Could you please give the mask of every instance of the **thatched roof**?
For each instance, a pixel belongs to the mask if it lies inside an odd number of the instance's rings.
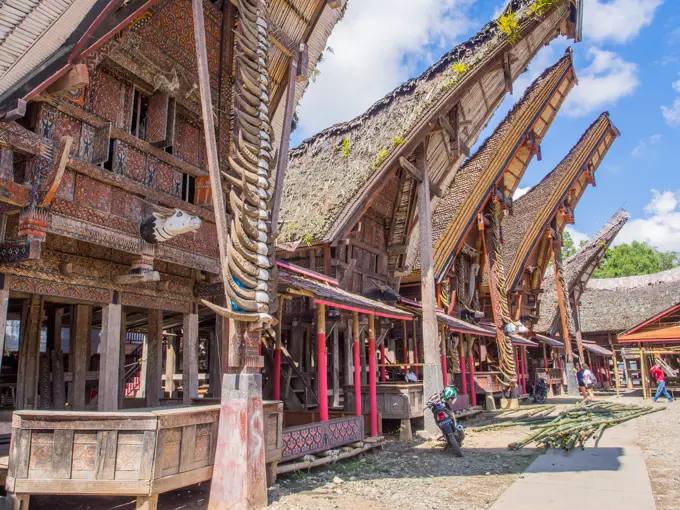
[[[568,154],[543,180],[515,202],[512,215],[507,216],[502,223],[504,244],[502,250],[509,293],[516,286],[532,253],[559,209],[569,194],[571,209],[576,206],[588,184],[584,172],[589,166],[594,173],[613,142],[619,133],[605,111],[595,120]],[[560,228],[566,226],[562,220]]]
[[[545,134],[575,80],[571,47],[555,64],[548,68],[533,82],[513,108],[470,159],[463,164],[432,215],[433,258],[436,280],[443,275],[463,243],[467,232],[477,213],[489,197],[492,188],[508,169],[512,178],[504,181],[504,186],[511,188],[506,192],[512,195],[534,154],[524,144],[528,132],[533,130],[541,139]],[[410,251],[418,254],[413,264],[414,269],[420,269],[418,242],[412,242],[409,247]]]
[[[598,267],[608,248],[627,221],[629,216],[627,212],[621,209],[616,212],[599,232],[574,254],[564,262],[564,278],[568,293],[578,301],[581,292],[578,287],[583,288],[589,281],[594,271]],[[543,292],[540,303],[540,314],[539,321],[535,327],[535,331],[551,334],[557,331],[558,303],[553,272],[548,271],[541,285]]]
[[[490,22],[469,40],[455,47],[420,76],[406,82],[377,102],[361,115],[350,121],[335,125],[306,140],[298,148],[291,150],[282,198],[279,242],[288,242],[303,238],[313,244],[333,241],[356,213],[369,205],[372,194],[390,171],[395,171],[400,155],[409,155],[419,143],[432,120],[454,106],[453,100],[458,99],[464,118],[472,121],[472,127],[465,128],[461,138],[468,147],[472,145],[495,109],[501,103],[505,90],[502,67],[491,68],[491,64],[500,60],[505,52],[511,54],[511,74],[513,79],[519,75],[539,48],[557,35],[560,24],[568,17],[570,6],[569,1],[559,1],[540,21],[528,15],[527,8],[535,0],[512,0],[511,7],[516,13],[522,29],[523,39],[512,47],[495,22]],[[439,135],[428,144],[427,162],[431,180],[442,188],[447,188],[455,165],[443,149],[448,139]],[[466,69],[461,73],[453,70],[453,64],[462,64]]]
[[[607,333],[619,334],[672,307],[680,302],[680,267],[649,275],[604,279],[590,279],[582,296],[580,309],[581,329],[584,334]]]

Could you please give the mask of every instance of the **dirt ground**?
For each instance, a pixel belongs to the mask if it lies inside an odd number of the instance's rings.
[[[268,493],[271,508],[281,510],[347,509],[352,510],[447,509],[486,510],[524,471],[539,452],[532,448],[516,452],[507,450],[508,444],[524,436],[525,427],[475,433],[470,430],[484,418],[463,422],[468,432],[463,447],[465,458],[457,458],[440,443],[420,440],[409,443],[389,441],[382,451],[378,450],[358,458],[342,461],[328,467],[282,475]],[[635,420],[639,444],[643,449],[659,510],[677,510],[680,506],[680,439],[678,432],[680,420],[680,400],[665,411]],[[134,508],[134,498],[120,498],[48,497],[31,498],[31,509],[108,510]],[[209,495],[209,483],[160,495],[158,510],[206,509]],[[638,404],[648,403],[638,398],[623,396],[620,401]]]

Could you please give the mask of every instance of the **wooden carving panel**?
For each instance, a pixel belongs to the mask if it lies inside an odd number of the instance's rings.
[[[147,126],[147,141],[156,144],[160,142],[164,142],[167,138],[167,134],[169,102],[169,95],[165,92],[158,92],[149,99]]]
[[[109,123],[104,126],[94,130],[92,151],[91,162],[95,164],[99,164],[107,162],[109,158],[109,148],[111,141],[110,137],[111,135],[111,123]]]

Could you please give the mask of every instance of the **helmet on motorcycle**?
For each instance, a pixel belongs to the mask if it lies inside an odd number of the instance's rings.
[[[446,386],[442,391],[442,398],[447,401],[452,399],[456,397],[457,395],[456,389],[452,386]]]

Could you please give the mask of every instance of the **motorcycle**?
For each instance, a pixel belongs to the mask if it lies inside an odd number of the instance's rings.
[[[538,378],[534,385],[534,398],[535,402],[539,404],[543,404],[546,400],[548,395],[548,385],[546,379],[542,378]]]
[[[455,456],[462,457],[463,455],[461,448],[465,435],[463,426],[458,424],[454,413],[451,408],[457,397],[457,392],[451,385],[444,388],[441,393],[436,393],[430,397],[424,410],[429,409],[433,414],[434,420],[444,435],[448,444],[453,451]]]

